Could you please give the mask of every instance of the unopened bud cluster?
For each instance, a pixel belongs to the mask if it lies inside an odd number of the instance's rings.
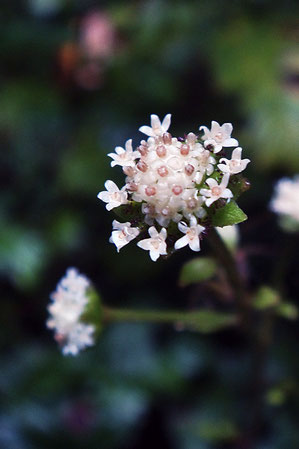
[[[210,130],[203,125],[199,129],[204,133],[201,137],[191,132],[183,138],[173,137],[168,131],[172,116],[168,114],[161,123],[157,115],[151,115],[151,126],[142,126],[139,130],[147,136],[147,140],[142,140],[137,148],[133,149],[132,140],[126,141],[125,148],[116,147],[115,152],[107,155],[112,158],[111,166],[120,166],[126,176],[124,185],[120,190],[112,180],[105,181],[106,191],[98,193],[98,198],[105,202],[107,210],[132,205],[139,205],[139,215],[124,223],[114,220],[110,241],[115,244],[118,250],[142,233],[148,230],[149,237],[139,241],[137,245],[143,249],[149,250],[152,260],[156,260],[161,255],[167,255],[167,229],[172,222],[176,224],[177,233],[182,235],[172,244],[175,250],[187,245],[194,251],[200,251],[200,236],[204,229],[211,205],[221,199],[224,204],[232,199],[234,195],[229,185],[231,177],[242,172],[250,161],[241,158],[242,148],[238,147],[238,141],[231,136],[233,126],[228,122],[221,126],[213,120]],[[230,158],[226,158],[223,150],[227,147],[235,147]]]

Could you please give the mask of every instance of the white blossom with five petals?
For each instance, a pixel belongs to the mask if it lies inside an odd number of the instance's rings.
[[[247,166],[250,161],[250,159],[241,159],[242,153],[242,147],[238,147],[233,150],[232,155],[230,160],[226,158],[221,158],[219,162],[221,163],[217,165],[220,170],[224,173],[235,174],[242,172]]]
[[[127,203],[127,192],[122,189],[120,190],[114,182],[110,180],[107,180],[104,185],[107,191],[103,191],[98,193],[97,197],[101,200],[107,203],[105,208],[109,211],[113,209],[114,208]]]
[[[125,145],[125,149],[119,146],[118,145],[115,149],[115,153],[110,153],[107,155],[113,159],[111,163],[111,167],[113,167],[117,165],[124,167],[134,167],[135,165],[135,159],[139,158],[141,156],[140,155],[139,151],[133,151],[132,143],[132,139],[130,139],[126,141]]]
[[[229,200],[233,197],[233,193],[227,187],[229,180],[230,175],[227,172],[223,177],[220,184],[218,184],[216,180],[212,178],[207,179],[206,182],[210,188],[209,189],[203,188],[200,190],[200,194],[207,198],[205,198],[205,203],[208,208],[213,202],[214,202],[220,198],[224,198]]]
[[[138,228],[131,227],[131,223],[129,222],[121,223],[116,220],[114,220],[112,224],[113,225],[113,229],[109,242],[115,244],[118,253],[122,247],[126,245],[131,241],[136,238],[139,233],[140,232]]]
[[[178,223],[178,227],[181,232],[185,234],[185,235],[176,241],[174,247],[176,250],[188,245],[189,245],[190,249],[197,252],[200,251],[200,240],[199,235],[203,232],[205,228],[203,226],[199,225],[195,217],[191,215],[190,220],[190,226],[183,222]]]
[[[212,121],[210,130],[205,126],[201,126],[199,129],[204,131],[204,135],[202,137],[205,147],[212,145],[213,147],[213,153],[217,153],[221,151],[222,147],[232,147],[238,145],[238,141],[230,136],[232,132],[233,128],[232,123],[225,123],[221,126],[218,122]]]
[[[151,238],[143,239],[136,244],[141,248],[149,251],[150,256],[153,261],[155,261],[162,255],[167,255],[166,242],[165,242],[167,235],[167,230],[163,227],[159,233],[154,226],[151,226],[148,231]]]
[[[164,118],[162,122],[162,124],[158,116],[152,113],[151,118],[151,127],[149,126],[140,126],[139,131],[145,134],[150,137],[154,137],[161,136],[165,133],[166,133],[170,126],[171,120],[171,114],[167,114]]]

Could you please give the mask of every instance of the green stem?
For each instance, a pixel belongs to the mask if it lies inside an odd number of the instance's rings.
[[[146,310],[126,309],[112,308],[104,307],[104,320],[110,321],[114,321],[147,322],[158,322],[167,323],[178,322],[187,323],[192,320],[194,316],[194,312],[167,311],[153,310]]]
[[[124,321],[129,322],[144,322],[167,323],[177,324],[183,327],[185,326],[189,329],[199,331],[203,333],[208,333],[228,326],[232,326],[237,324],[236,316],[232,314],[219,313],[209,310],[198,310],[185,312],[181,311],[165,310],[147,310],[125,309],[112,308],[104,306],[103,311],[103,318],[104,322],[120,322]]]
[[[249,325],[250,305],[244,283],[242,279],[237,266],[236,261],[232,253],[228,248],[218,233],[214,228],[210,228],[208,235],[208,239],[211,246],[217,258],[226,274],[227,278],[232,289],[235,297],[239,314],[241,320],[241,324],[247,329]]]

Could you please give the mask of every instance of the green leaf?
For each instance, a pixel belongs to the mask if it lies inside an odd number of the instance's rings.
[[[294,320],[298,318],[298,308],[293,304],[288,302],[284,302],[280,304],[279,304],[276,309],[276,313],[281,316],[285,318],[290,320]]]
[[[212,217],[212,226],[222,227],[240,223],[244,221],[248,218],[246,214],[239,208],[235,201],[231,201],[224,206],[223,208],[217,209]]]
[[[259,310],[262,310],[270,308],[275,306],[279,304],[280,299],[279,295],[276,291],[271,288],[267,286],[262,286],[258,291],[252,303],[253,307]]]
[[[202,310],[197,312],[194,312],[193,316],[190,320],[188,327],[194,331],[197,331],[203,333],[210,333],[219,331],[225,328],[236,324],[237,320],[235,315],[233,314],[224,313],[211,310]]]
[[[182,268],[180,275],[179,282],[180,286],[185,286],[193,283],[197,283],[212,278],[216,272],[217,266],[214,260],[210,258],[204,257],[200,257],[191,260],[185,264]]]

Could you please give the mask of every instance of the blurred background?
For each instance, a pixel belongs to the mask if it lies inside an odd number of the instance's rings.
[[[240,226],[241,241],[237,256],[242,263],[252,289],[261,284],[272,284],[288,238],[278,229],[277,220],[268,207],[276,179],[299,172],[299,6],[297,1],[260,0],[232,1],[216,0],[188,1],[155,0],[133,1],[49,0],[2,0],[0,8],[0,197],[0,278],[1,288],[0,448],[7,449],[142,449],[219,449],[248,447],[241,429],[246,426],[250,360],[247,343],[237,331],[221,331],[211,337],[163,326],[144,324],[114,324],[105,329],[97,346],[74,358],[62,356],[45,324],[49,295],[69,266],[75,266],[92,280],[106,303],[114,306],[188,309],[201,306],[218,307],[219,301],[205,288],[196,284],[184,286],[179,281],[182,265],[193,256],[186,248],[167,260],[152,263],[147,254],[131,243],[118,254],[114,246],[108,243],[113,216],[96,197],[107,178],[123,184],[122,170],[112,169],[107,154],[131,137],[136,146],[141,138],[138,127],[149,123],[149,114],[173,114],[170,132],[178,136],[190,131],[197,132],[199,124],[209,126],[211,120],[234,123],[234,136],[252,161],[246,172],[252,187],[239,201],[250,219]],[[282,321],[277,327],[266,367],[267,386],[256,449],[298,449],[299,384],[298,324]],[[286,297],[295,301],[298,290],[298,237],[293,236],[291,242],[294,252],[286,258],[286,272],[281,290]],[[203,255],[208,254],[208,245],[203,242]]]

